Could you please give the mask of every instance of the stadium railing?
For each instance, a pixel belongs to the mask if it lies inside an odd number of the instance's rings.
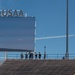
[[[65,55],[63,54],[46,54],[46,56],[45,60],[52,59],[64,59]],[[0,56],[0,59],[6,58],[7,59],[21,59],[20,54],[7,54],[7,56],[6,57],[2,56]],[[75,59],[75,54],[69,54],[69,59]],[[44,54],[41,54],[41,59],[39,60],[43,60],[44,58]],[[23,59],[26,59],[25,56],[25,54],[23,54]],[[35,55],[33,55],[33,60],[35,60]],[[29,61],[29,56],[28,54],[28,58],[27,58]],[[37,59],[39,59],[38,56],[37,54]]]

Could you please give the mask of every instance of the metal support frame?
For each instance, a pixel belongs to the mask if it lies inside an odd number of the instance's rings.
[[[66,48],[65,59],[69,59],[68,46],[68,0],[66,0]]]

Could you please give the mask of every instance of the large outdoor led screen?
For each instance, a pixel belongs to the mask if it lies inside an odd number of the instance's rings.
[[[34,44],[35,30],[35,18],[33,17],[0,17],[0,50],[3,49],[7,49],[12,50],[10,49],[17,50],[34,50]]]

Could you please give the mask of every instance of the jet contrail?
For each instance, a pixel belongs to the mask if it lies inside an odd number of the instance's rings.
[[[66,36],[67,35],[63,35],[61,36],[55,36],[43,37],[35,38],[35,40],[41,40],[52,39],[61,38],[65,38]],[[75,34],[71,34],[71,35],[68,36],[70,37],[75,37]]]

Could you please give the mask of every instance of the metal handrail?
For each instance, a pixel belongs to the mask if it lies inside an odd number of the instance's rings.
[[[46,58],[45,59],[63,59],[63,57],[66,58],[64,56],[66,55],[63,54],[46,54]],[[20,54],[7,54],[7,59],[21,59]],[[69,54],[69,59],[75,59],[75,54]],[[41,59],[44,59],[44,55],[45,54],[41,54]],[[23,59],[26,59],[25,56],[25,54],[23,54]],[[35,54],[33,54],[33,59],[35,59]],[[39,55],[37,53],[37,59],[40,59],[38,57]],[[29,59],[29,55],[28,53],[28,58],[27,59]]]

